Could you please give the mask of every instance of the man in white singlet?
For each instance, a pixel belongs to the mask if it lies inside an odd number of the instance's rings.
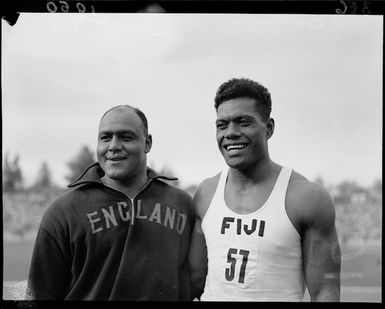
[[[229,80],[220,86],[215,97],[217,140],[218,146],[228,167],[213,177],[205,180],[200,184],[194,197],[194,205],[197,216],[190,251],[190,265],[193,294],[202,301],[302,301],[306,287],[312,301],[325,301],[338,302],[340,298],[340,279],[341,257],[340,248],[335,226],[335,210],[331,197],[324,188],[310,181],[290,168],[277,164],[271,160],[268,150],[268,141],[274,133],[275,123],[271,116],[271,99],[269,91],[259,83],[248,79],[242,78]]]

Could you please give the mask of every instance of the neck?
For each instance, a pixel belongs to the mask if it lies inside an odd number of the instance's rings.
[[[238,169],[230,168],[229,173],[229,180],[235,184],[237,184],[242,187],[252,186],[257,183],[262,183],[269,180],[275,172],[280,166],[272,161],[270,160],[262,164],[258,164],[249,168],[240,170]]]
[[[144,175],[140,175],[137,177],[124,181],[113,179],[105,175],[102,179],[102,182],[109,186],[122,192],[129,196],[131,198],[132,198],[145,187],[149,180],[149,179],[145,173]]]

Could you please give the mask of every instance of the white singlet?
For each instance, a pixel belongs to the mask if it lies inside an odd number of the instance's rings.
[[[204,292],[201,297],[201,301],[303,301],[305,286],[302,262],[301,240],[299,234],[288,217],[285,207],[285,200],[286,192],[292,170],[283,166],[268,200],[259,209],[249,214],[237,214],[228,208],[224,199],[224,190],[227,178],[227,171],[222,171],[214,197],[202,221],[202,229],[205,237],[208,250],[208,272]]]

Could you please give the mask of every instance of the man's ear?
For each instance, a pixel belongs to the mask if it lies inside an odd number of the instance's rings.
[[[145,147],[145,153],[146,153],[150,152],[152,145],[152,138],[151,134],[149,134],[146,136]]]
[[[269,118],[266,123],[266,136],[267,140],[270,139],[274,132],[275,126],[275,122],[273,118]]]

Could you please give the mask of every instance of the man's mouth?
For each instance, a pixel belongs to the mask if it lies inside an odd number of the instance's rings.
[[[247,147],[249,145],[246,143],[235,143],[237,144],[233,143],[235,144],[230,144],[224,145],[224,147],[227,151],[232,152],[238,151],[243,149]]]
[[[123,160],[126,158],[124,157],[106,157],[107,160],[114,161],[118,161]]]

